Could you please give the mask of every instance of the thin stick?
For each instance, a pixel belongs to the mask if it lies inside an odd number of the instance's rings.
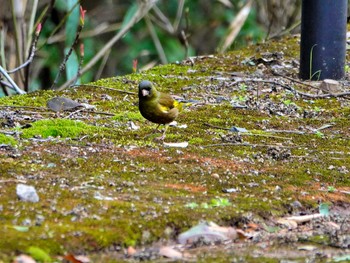
[[[213,147],[230,146],[241,146],[258,147],[270,147],[287,148],[296,148],[301,146],[292,146],[274,145],[269,145],[259,144],[241,143],[221,143],[219,144],[213,144],[201,146],[204,148]]]
[[[27,181],[25,180],[13,179],[10,179],[6,180],[0,180],[0,183],[21,183],[25,184]]]
[[[153,41],[160,59],[162,64],[166,64],[168,63],[164,50],[156,32],[152,23],[148,15],[145,16],[145,21],[149,32]]]
[[[34,29],[35,17],[36,13],[38,4],[38,0],[33,0],[32,8],[32,12],[31,13],[29,22],[28,37],[27,41],[28,45],[27,45],[26,49],[26,53],[24,54],[31,54],[30,49],[31,49],[31,45],[29,45],[32,41],[32,33],[34,32],[33,27]]]
[[[44,17],[43,17],[41,21],[41,25],[44,26],[45,22],[47,21],[48,17],[51,13],[53,9],[54,3],[55,5],[55,0],[51,0],[49,4],[48,5],[46,12],[47,10],[47,12]],[[29,90],[29,78],[30,64],[25,68],[24,73],[25,77],[24,78],[24,90],[27,91]],[[32,54],[31,50],[29,53]],[[38,39],[40,35],[40,31],[39,34]]]
[[[272,71],[272,74],[278,76],[282,77],[289,80],[299,84],[301,84],[314,89],[318,89],[318,88],[313,86],[313,85],[303,82],[293,78],[283,75],[274,71]]]
[[[9,71],[7,72],[10,74],[12,74],[21,69],[29,65],[33,60],[36,50],[36,46],[39,38],[40,32],[39,33],[35,33],[35,37],[32,43],[29,56],[26,62],[25,62],[21,65],[16,68]]]
[[[104,54],[120,39],[127,33],[132,26],[133,26],[146,15],[151,8],[155,5],[157,1],[153,0],[150,0],[146,1],[141,1],[137,10],[134,15],[124,27],[120,29],[120,31],[94,56],[85,66],[81,71],[81,74],[84,74],[86,72],[97,63]],[[74,81],[75,77],[73,77],[73,78],[67,81],[58,89],[56,90],[62,90],[69,86],[70,85],[72,81]]]
[[[173,24],[174,31],[176,32],[179,26],[181,19],[183,11],[184,5],[185,0],[179,0],[177,12],[175,20]]]
[[[57,84],[59,78],[61,74],[64,70],[66,66],[66,64],[73,50],[76,46],[78,42],[80,34],[83,28],[83,25],[79,24],[78,29],[76,34],[75,39],[69,50],[65,56],[63,61],[60,66],[59,71],[50,89],[54,89]],[[76,79],[76,76],[73,78]]]
[[[26,92],[19,88],[16,84],[11,78],[5,70],[0,66],[0,73],[4,75],[4,76],[12,86],[13,89],[19,94],[26,94]]]

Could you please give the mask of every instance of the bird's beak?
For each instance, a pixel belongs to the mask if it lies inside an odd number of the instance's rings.
[[[144,89],[142,91],[142,96],[144,97],[149,95],[150,93],[148,90]]]

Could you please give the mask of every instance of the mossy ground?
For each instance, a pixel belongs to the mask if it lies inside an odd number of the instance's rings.
[[[243,61],[253,56],[257,58],[264,52],[283,51],[286,62],[298,58],[297,38],[288,38],[283,41],[271,42],[224,54],[196,59],[193,66],[190,61],[157,67],[146,72],[96,81],[95,87],[87,85],[61,92],[46,91],[0,99],[0,105],[10,107],[0,109],[14,118],[14,127],[6,127],[6,117],[0,119],[7,131],[14,131],[14,137],[0,136],[0,143],[10,144],[11,148],[0,148],[1,173],[0,219],[3,226],[0,230],[0,258],[7,260],[31,246],[39,247],[53,257],[70,253],[96,253],[107,262],[114,262],[105,252],[116,246],[121,247],[147,245],[157,241],[173,240],[181,232],[203,220],[213,221],[220,225],[242,226],[246,222],[262,223],[267,219],[288,214],[294,201],[299,201],[307,209],[315,209],[320,202],[349,203],[349,196],[338,192],[319,191],[328,187],[349,191],[350,180],[349,129],[350,125],[348,101],[341,99],[306,99],[282,90],[266,93],[257,99],[253,90],[271,88],[268,84],[249,84],[245,87],[236,88],[228,85],[235,71],[249,75],[257,69]],[[156,126],[142,119],[137,107],[137,85],[144,78],[157,84],[159,90],[203,102],[186,108],[177,119],[179,125],[186,124],[187,128],[169,127],[166,142],[189,142],[187,149],[169,148],[153,140],[158,134],[148,136]],[[55,96],[63,96],[96,106],[97,111],[115,114],[111,116],[85,111],[74,114],[67,112],[58,116],[44,109],[10,108],[16,106],[45,107],[47,100]],[[20,181],[35,187],[40,197],[39,203],[25,203],[16,198],[16,184]],[[230,206],[190,209],[186,203],[209,203],[218,197],[230,200]],[[256,108],[236,109],[231,105],[232,99],[244,100],[256,98]],[[233,126],[244,128],[250,132],[239,135],[243,143],[233,144],[223,140],[233,138],[237,134],[226,129]],[[282,115],[270,113],[263,106],[266,100],[284,110],[287,106],[293,110]],[[268,154],[271,147],[290,150],[289,158],[276,159]],[[270,132],[266,129],[303,131],[303,134]],[[303,117],[301,111],[315,113],[314,117]],[[19,231],[15,226],[29,226],[26,232]],[[316,129],[331,123],[330,127],[317,133]],[[141,128],[135,130],[130,125],[130,121]],[[237,189],[232,193],[225,193],[225,189]],[[295,88],[306,89],[296,83]]]

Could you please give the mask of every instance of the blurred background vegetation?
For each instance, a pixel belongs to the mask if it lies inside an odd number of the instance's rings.
[[[210,1],[188,0],[141,0],[137,1],[117,0],[102,0],[98,1],[88,0],[0,0],[1,7],[0,14],[0,65],[8,71],[24,63],[29,58],[35,29],[40,21],[43,25],[34,59],[27,68],[16,71],[11,76],[20,88],[29,91],[51,88],[65,55],[72,46],[77,33],[79,22],[79,6],[86,10],[84,27],[78,40],[84,44],[83,73],[77,83],[86,83],[101,78],[133,73],[133,61],[137,60],[138,70],[143,70],[156,65],[180,61],[189,56],[196,56],[221,52],[230,49],[235,49],[271,38],[277,38],[286,33],[299,31],[301,0],[214,0]],[[68,85],[67,80],[74,78],[78,71],[80,58],[79,45],[76,45],[56,86]],[[131,26],[121,38],[107,45],[129,22]],[[6,87],[6,80],[1,76],[2,95],[15,93]],[[102,51],[100,58],[95,55]]]

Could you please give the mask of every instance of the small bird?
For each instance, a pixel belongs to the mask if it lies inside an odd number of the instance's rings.
[[[153,123],[157,123],[158,125],[156,131],[160,125],[164,123],[165,127],[163,134],[159,139],[163,140],[168,127],[168,124],[175,120],[179,113],[183,109],[181,103],[175,100],[168,94],[162,93],[156,90],[156,89],[150,81],[144,80],[140,82],[138,87],[139,89],[138,95],[139,99],[139,109],[142,116]]]

